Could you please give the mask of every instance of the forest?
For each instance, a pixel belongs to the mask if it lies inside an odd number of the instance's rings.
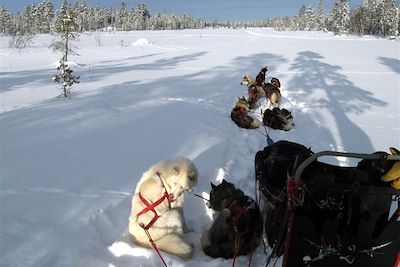
[[[52,33],[60,31],[62,20],[67,14],[74,22],[76,32],[107,31],[159,30],[171,30],[213,28],[221,28],[272,27],[277,30],[282,31],[288,30],[295,31],[331,31],[336,34],[347,33],[359,35],[392,36],[398,36],[400,31],[399,6],[395,0],[366,0],[360,5],[353,9],[349,8],[348,0],[337,0],[329,11],[324,9],[324,0],[319,0],[317,7],[309,5],[302,5],[298,13],[294,17],[272,18],[249,22],[219,21],[207,21],[202,18],[196,18],[189,14],[177,15],[164,12],[151,14],[146,5],[142,3],[130,8],[124,1],[116,8],[90,7],[83,1],[72,4],[65,0],[59,8],[55,8],[51,0],[47,0],[40,3],[25,6],[22,11],[12,14],[2,5],[0,11],[0,33],[4,35],[28,35],[46,33]]]

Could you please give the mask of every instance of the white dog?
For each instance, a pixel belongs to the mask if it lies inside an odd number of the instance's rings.
[[[132,200],[132,207],[129,219],[129,232],[132,238],[137,244],[148,247],[151,246],[149,239],[144,229],[146,227],[158,249],[178,256],[185,260],[191,258],[193,254],[193,248],[182,239],[183,232],[186,227],[183,215],[183,207],[184,197],[183,192],[187,190],[191,191],[193,187],[197,184],[198,172],[194,164],[188,159],[182,157],[173,159],[162,161],[150,167],[148,171],[143,174],[136,187],[135,194]]]

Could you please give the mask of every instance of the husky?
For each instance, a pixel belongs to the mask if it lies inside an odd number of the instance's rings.
[[[246,74],[243,78],[240,84],[244,86],[247,86],[248,90],[248,100],[255,103],[261,98],[265,98],[266,97],[265,92],[263,89],[263,85],[261,84],[257,84],[255,80],[248,74]],[[256,106],[252,107],[254,108],[258,107]]]
[[[256,80],[255,81],[257,85],[264,85],[265,81],[265,76],[268,71],[267,67],[263,67],[265,68],[262,68],[256,77]]]
[[[269,99],[269,100],[273,107],[278,107],[280,103],[281,99],[280,87],[281,85],[279,79],[272,77],[270,82],[264,84],[263,88],[265,92],[266,98]]]
[[[191,191],[193,187],[197,184],[198,176],[198,172],[193,162],[186,158],[175,158],[160,162],[150,167],[142,176],[136,186],[135,193],[132,199],[132,206],[129,218],[129,232],[133,241],[139,245],[147,247],[151,246],[147,233],[148,232],[155,243],[158,249],[177,256],[185,260],[190,259],[194,252],[192,246],[185,242],[181,237],[186,229],[186,225],[183,214],[184,191]]]
[[[248,112],[250,108],[250,104],[249,103],[245,98],[246,97],[238,97],[237,101],[231,112],[231,118],[236,124],[238,126],[242,128],[253,129],[257,128],[261,125],[260,124],[258,120],[248,115]]]
[[[287,131],[291,130],[294,126],[293,117],[291,113],[291,112],[284,108],[282,109],[277,108],[273,108],[272,110],[268,109],[264,111],[263,118],[263,124],[273,129],[277,129]]]
[[[208,206],[214,210],[214,221],[210,229],[202,234],[201,239],[201,243],[204,253],[212,257],[232,258],[238,255],[246,255],[252,252],[258,245],[261,239],[262,227],[262,220],[259,208],[255,201],[250,197],[245,195],[241,190],[236,188],[234,184],[223,180],[221,184],[217,186],[211,183],[210,199]]]

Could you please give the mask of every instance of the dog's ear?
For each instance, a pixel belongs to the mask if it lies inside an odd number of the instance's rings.
[[[215,185],[211,182],[210,182],[212,190],[213,189],[214,189],[218,186]]]
[[[174,166],[173,169],[173,174],[175,175],[179,175],[180,171],[180,168],[178,166]]]
[[[222,181],[222,184],[228,183],[224,178]]]
[[[390,147],[389,149],[392,155],[400,155],[400,151],[397,149],[393,147]]]

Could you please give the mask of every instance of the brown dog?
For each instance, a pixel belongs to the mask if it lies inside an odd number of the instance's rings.
[[[280,86],[281,86],[280,82],[277,78],[273,78],[272,77],[271,82],[267,83],[263,86],[263,88],[265,92],[266,98],[269,99],[269,100],[273,107],[279,107],[279,106],[281,99]]]
[[[231,118],[236,124],[238,126],[242,128],[252,129],[257,128],[261,125],[260,124],[258,120],[252,117],[247,114],[249,110],[249,104],[245,97],[238,98],[238,99],[236,103],[231,112]]]

